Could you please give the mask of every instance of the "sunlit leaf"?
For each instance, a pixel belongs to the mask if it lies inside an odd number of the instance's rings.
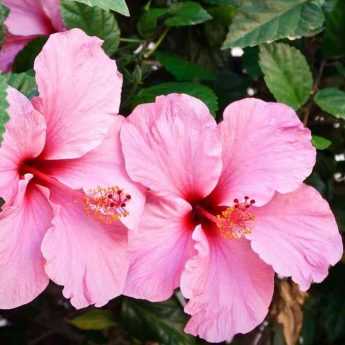
[[[94,35],[99,37],[104,40],[103,49],[110,55],[114,54],[118,47],[120,39],[120,31],[115,16],[109,11],[104,10],[98,7],[92,7],[69,0],[61,0],[61,9],[62,15],[65,25],[69,28],[80,28],[89,35],[93,36]]]
[[[130,16],[129,11],[127,6],[125,0],[75,0],[81,3],[83,3],[90,6],[97,6],[105,10],[112,10],[126,16]]]
[[[312,137],[312,142],[315,148],[319,150],[324,150],[328,148],[332,143],[331,141],[323,137],[318,136],[314,135]]]
[[[252,46],[288,37],[291,38],[296,38],[313,35],[321,30],[324,20],[324,15],[322,9],[323,0],[246,0],[241,2],[241,6],[230,27],[229,33],[223,45],[223,48]]]
[[[267,45],[260,46],[259,63],[264,75],[265,81],[269,89],[277,100],[287,104],[296,109],[302,106],[308,99],[311,93],[313,81],[311,72],[308,64],[304,56],[299,50],[286,44],[280,43]]]
[[[314,98],[315,101],[320,108],[326,112],[338,118],[345,118],[345,92],[335,88],[326,88],[318,91]]]

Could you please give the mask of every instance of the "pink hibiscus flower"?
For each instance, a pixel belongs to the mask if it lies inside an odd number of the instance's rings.
[[[45,289],[50,279],[64,287],[63,293],[77,309],[93,304],[100,307],[123,291],[128,268],[127,229],[136,226],[145,200],[140,190],[131,182],[126,174],[120,146],[119,131],[123,122],[121,116],[115,116],[119,109],[122,81],[115,62],[106,56],[101,47],[102,41],[95,37],[90,37],[78,29],[51,35],[35,62],[35,67],[39,96],[31,102],[23,95],[11,87],[8,92],[10,119],[0,151],[0,194],[6,201],[4,209],[0,214],[0,308],[12,308],[30,302]]]
[[[3,0],[3,3],[10,11],[5,23],[7,30],[5,41],[0,51],[0,71],[5,72],[9,71],[15,58],[19,51],[23,49],[31,40],[43,35],[48,35],[55,32],[59,32],[64,30],[64,26],[62,20],[60,12],[60,0]]]
[[[191,317],[185,331],[214,343],[230,339],[237,333],[246,333],[263,321],[272,298],[275,270],[280,276],[291,277],[305,291],[312,282],[321,282],[327,275],[329,266],[335,264],[342,256],[342,241],[333,215],[327,203],[315,189],[301,183],[310,173],[315,162],[315,150],[312,146],[310,131],[304,127],[293,110],[283,104],[266,102],[256,99],[246,99],[233,103],[225,109],[224,120],[218,126],[203,103],[187,95],[174,94],[157,98],[155,103],[138,106],[123,126],[120,133],[127,171],[130,177],[148,189],[147,203],[138,230],[129,234],[131,262],[125,295],[159,302],[168,298],[178,286],[188,301],[185,310]]]

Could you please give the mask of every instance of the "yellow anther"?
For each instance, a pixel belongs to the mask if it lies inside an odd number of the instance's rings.
[[[86,193],[83,200],[85,212],[89,215],[91,215],[99,221],[106,224],[110,224],[118,220],[122,217],[126,217],[129,213],[126,209],[127,204],[130,200],[131,196],[116,186],[107,187],[106,188],[98,187],[96,189],[90,190]]]
[[[244,203],[239,203],[237,199],[234,200],[235,205],[226,209],[216,216],[217,220],[217,226],[223,237],[230,239],[239,239],[251,233],[252,226],[255,219],[255,215],[248,211],[250,207],[254,202],[250,201],[248,202],[246,198]]]

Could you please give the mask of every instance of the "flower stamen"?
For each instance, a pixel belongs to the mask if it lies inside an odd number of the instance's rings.
[[[255,219],[255,215],[248,211],[248,210],[256,201],[246,196],[244,199],[244,202],[239,202],[239,199],[234,199],[234,205],[226,209],[216,216],[217,220],[217,226],[221,233],[224,238],[231,239],[239,239],[251,233],[252,225]]]
[[[129,213],[126,209],[127,203],[131,200],[131,196],[123,191],[123,190],[116,186],[106,188],[98,187],[96,189],[90,190],[86,193],[83,200],[84,204],[84,209],[87,214],[94,216],[98,220],[106,224],[110,224],[114,222],[119,220],[120,218],[128,216]]]

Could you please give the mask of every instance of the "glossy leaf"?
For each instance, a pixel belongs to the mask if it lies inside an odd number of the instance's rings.
[[[338,118],[345,118],[345,92],[335,88],[324,88],[326,89],[319,90],[315,96],[314,99],[317,104],[321,109],[330,114]]]
[[[311,93],[313,81],[310,68],[303,54],[297,49],[286,44],[278,43],[279,44],[264,45],[260,47],[259,62],[261,68],[264,74],[264,78],[267,86],[276,99],[276,100],[287,104],[296,109],[300,108],[308,99]]]
[[[69,28],[79,28],[86,32],[89,35],[94,35],[99,37],[104,41],[103,48],[109,55],[113,55],[117,49],[120,41],[120,31],[115,16],[109,11],[104,10],[98,7],[92,7],[69,0],[61,0],[61,9],[62,15],[65,25]]]
[[[203,101],[209,108],[212,113],[216,113],[218,109],[218,100],[213,90],[206,86],[199,84],[195,83],[191,83],[166,82],[168,83],[163,83],[153,86],[141,89],[132,101],[133,105],[144,103],[152,102],[157,96],[161,95],[165,95],[171,93],[185,93],[192,96],[196,97]]]
[[[129,16],[129,11],[127,6],[125,0],[75,0],[78,2],[83,3],[90,6],[97,6],[105,10],[112,10],[126,16]]]
[[[323,137],[318,136],[314,135],[312,137],[312,142],[315,148],[319,150],[324,150],[328,148],[332,143],[331,141]]]
[[[229,33],[223,45],[223,48],[253,46],[287,37],[294,38],[313,35],[321,30],[324,20],[324,16],[322,9],[323,0],[247,0],[241,2],[241,6],[230,27]]]

